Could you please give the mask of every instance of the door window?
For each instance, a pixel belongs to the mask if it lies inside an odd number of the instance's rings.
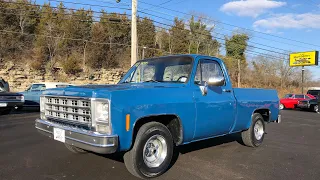
[[[213,77],[223,76],[223,73],[221,68],[218,62],[217,62],[213,60],[201,60],[197,67],[196,74],[194,82],[199,85],[204,83],[205,82],[209,80],[209,78],[215,78]]]
[[[298,99],[304,99],[304,95],[295,95],[295,98]]]

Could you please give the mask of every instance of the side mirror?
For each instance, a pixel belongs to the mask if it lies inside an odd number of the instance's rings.
[[[225,80],[223,76],[216,76],[218,77],[209,78],[208,82],[206,83],[210,86],[223,86],[225,84]]]

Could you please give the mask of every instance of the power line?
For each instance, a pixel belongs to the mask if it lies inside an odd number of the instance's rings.
[[[71,2],[67,1],[55,0],[49,0],[47,1],[54,2],[64,3],[68,4],[81,5],[93,7],[109,8],[121,9],[126,10],[131,10],[131,8],[126,8],[115,6],[108,6],[104,5],[90,4],[85,3]]]
[[[284,49],[278,48],[271,46],[265,45],[260,43],[248,41],[248,42],[257,44],[258,45],[270,48],[277,49],[282,51],[286,51],[289,52],[289,51]],[[159,16],[144,12],[140,11],[139,11],[140,13],[147,14],[147,15],[156,17],[164,19],[168,20],[165,18],[163,18]],[[226,34],[218,33],[219,32],[214,32],[215,33],[221,35],[226,36]],[[190,27],[190,25],[185,23],[183,24]],[[210,30],[212,31],[208,30],[209,32],[213,32],[214,31]],[[154,19],[153,21],[155,22]],[[280,53],[282,52],[277,52]],[[159,23],[158,21],[157,23]]]
[[[254,53],[258,53],[260,55],[266,56],[274,58],[279,58],[277,57],[269,54],[263,53],[258,52],[248,49],[246,51]],[[168,30],[170,29],[158,26],[155,25],[155,27],[161,28],[167,30]],[[222,46],[226,47],[226,44],[222,42],[220,42],[220,45],[224,45]],[[234,43],[239,45],[243,45],[245,44]],[[177,29],[184,30],[186,29],[179,28]],[[280,55],[285,55],[285,56],[289,54],[283,54],[283,53]],[[279,53],[275,52],[278,54],[281,54]],[[204,35],[206,34],[201,34]],[[249,48],[249,45],[248,46]]]
[[[162,25],[166,25],[167,26],[173,27],[170,25],[162,23]],[[249,45],[249,47],[254,47],[254,46],[251,46]],[[45,12],[40,12],[40,13],[45,13]],[[279,53],[279,52],[275,52],[275,53]],[[159,22],[156,22],[156,23],[159,23]],[[163,27],[160,27],[160,28],[163,28]],[[274,52],[274,51],[271,51],[271,52]],[[220,39],[222,39],[221,37]],[[62,13],[59,13],[62,14]],[[265,50],[265,49],[262,49]],[[267,54],[264,54],[267,55]],[[22,34],[20,33],[20,34]],[[113,22],[112,22],[113,23]],[[159,26],[158,26],[159,27]],[[168,30],[168,29],[167,29]],[[211,36],[210,36],[211,37]],[[150,48],[149,48],[150,49]],[[261,53],[260,53],[261,54]]]
[[[49,7],[53,9],[58,9],[58,8],[60,9],[74,11],[80,11],[83,9],[79,8],[81,9],[77,9],[62,7],[54,6],[44,5],[40,5],[32,4],[22,3],[9,1],[7,2],[3,2],[1,3],[12,4],[24,5],[29,6],[42,8],[45,7]],[[0,7],[0,9],[11,10],[18,10],[31,12],[35,12],[44,13],[40,11],[37,11],[37,9],[33,10],[23,9],[24,8],[19,9],[15,8],[10,8]],[[128,14],[114,13],[108,13],[100,11],[95,11],[91,9],[87,10],[84,11],[86,11],[96,13],[101,13],[112,14],[123,15],[132,16]],[[52,13],[56,13],[58,12],[54,12]],[[92,17],[96,17],[98,16],[94,16]]]
[[[270,50],[263,48],[257,47],[250,45],[246,45],[249,47],[250,47],[262,50],[271,52],[280,54],[284,55],[288,55],[286,54],[285,54],[275,51]],[[153,20],[153,22],[163,25],[171,27],[173,26],[163,23]],[[203,35],[209,37],[209,35],[201,33],[196,33],[199,35]],[[216,39],[223,40],[224,40],[226,39],[216,37]],[[236,43],[239,45],[244,45],[246,44],[242,44]],[[211,38],[211,35],[210,36]]]
[[[55,39],[59,39],[75,41],[80,41],[87,42],[95,44],[106,45],[115,45],[126,46],[130,47],[131,46],[130,44],[118,43],[99,42],[89,40],[73,38],[60,37],[48,35],[41,34],[37,34],[25,33],[14,31],[4,30],[0,30],[0,33],[4,34],[8,33],[17,34],[22,34],[28,36],[42,37],[46,37]],[[148,47],[140,46],[137,47],[142,48],[143,48],[155,50],[166,52],[166,51],[161,49]]]
[[[48,0],[50,1],[61,2],[75,4],[73,2],[60,1],[56,0]],[[256,44],[258,44],[262,46],[269,47],[266,45],[265,45],[254,42]],[[90,4],[77,3],[76,4],[78,4],[86,5],[90,5]],[[97,5],[99,7],[111,7],[109,6],[103,6]],[[276,49],[275,47],[268,46],[270,47],[274,49]],[[290,52],[287,50],[281,49],[281,50]],[[158,17],[164,19],[163,17],[157,16]],[[158,6],[161,8],[164,8],[160,6]],[[149,13],[147,13],[150,15],[153,15]],[[150,3],[146,3],[144,4],[148,4]],[[143,12],[139,11],[142,13],[145,13]],[[95,6],[95,5],[91,5],[93,6]],[[189,15],[191,14],[186,14]],[[207,18],[202,18],[205,19]],[[281,48],[276,48],[279,49]],[[178,10],[177,12],[179,12]],[[180,13],[182,13],[181,11]],[[154,14],[153,16],[155,16]],[[196,15],[195,17],[197,17]],[[168,20],[167,18],[166,20]]]
[[[235,25],[223,22],[215,20],[211,20],[207,18],[202,18],[204,19],[219,23],[234,27],[249,31],[258,33],[282,39],[299,43],[306,44],[313,46],[320,46],[318,45],[317,45],[300,41],[283,37],[275,35],[262,32],[247,28],[242,27]],[[193,16],[193,15],[183,12],[176,10],[170,9],[165,7],[161,7],[161,5],[159,8],[168,10],[174,12],[190,16]],[[140,1],[141,3],[146,4],[151,6],[155,6],[156,5],[152,4],[142,1]],[[199,17],[199,16],[194,16],[196,17],[200,18]]]
[[[274,40],[275,39],[270,39],[258,36],[254,36],[257,38],[262,39],[269,41],[275,42],[288,45],[297,47],[301,47],[303,48],[310,49],[304,46],[288,43],[280,41]],[[151,16],[160,18],[171,22],[172,20],[159,16],[155,15],[149,13],[150,15]],[[173,17],[178,17],[170,14],[169,14],[157,11],[150,10],[150,11],[155,12],[157,12],[161,14],[167,15]],[[231,32],[232,32],[234,31],[229,29],[223,28],[218,28],[223,30],[227,30]],[[181,18],[184,20],[187,20],[185,19]],[[216,27],[215,29],[217,29]],[[273,48],[275,48],[274,46]],[[288,51],[287,49],[286,51]]]

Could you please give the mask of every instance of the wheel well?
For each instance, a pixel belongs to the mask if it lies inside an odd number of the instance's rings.
[[[270,120],[270,114],[271,116],[269,109],[258,109],[254,111],[254,113],[258,113],[261,114],[265,122],[269,122]]]
[[[183,138],[183,130],[181,122],[179,118],[175,115],[159,115],[155,116],[152,116],[144,117],[138,120],[137,121],[135,125],[134,124],[133,134],[132,145],[136,137],[138,131],[141,127],[143,125],[149,122],[158,122],[163,124],[168,128],[171,133],[175,144],[178,145],[182,144]]]

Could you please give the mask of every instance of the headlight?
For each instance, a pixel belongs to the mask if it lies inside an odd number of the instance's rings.
[[[110,113],[110,101],[106,99],[92,99],[92,104],[91,102],[92,108],[92,124],[95,128],[97,132],[105,134],[111,134],[111,130]]]
[[[40,118],[42,119],[46,119],[45,114],[45,97],[44,96],[40,96]]]
[[[42,96],[40,98],[40,112],[44,112],[45,110],[45,98],[46,97]]]
[[[20,102],[24,102],[24,96],[22,94],[21,96],[17,96],[16,99],[22,101]]]

